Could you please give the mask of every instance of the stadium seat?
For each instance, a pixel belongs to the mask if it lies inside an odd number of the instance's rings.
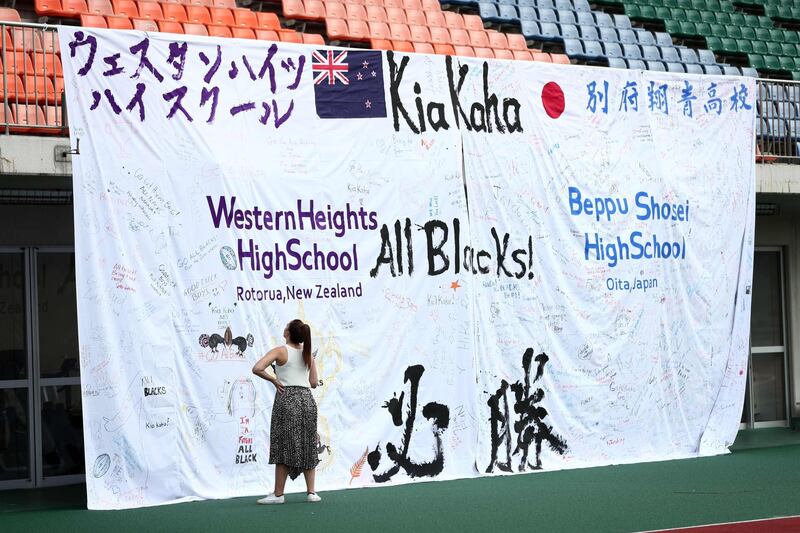
[[[330,39],[338,41],[339,40],[347,40],[349,33],[346,20],[338,19],[326,18],[326,32]]]
[[[451,41],[449,32],[447,28],[441,27],[431,27],[430,32],[431,44],[449,44]]]
[[[567,65],[572,63],[571,62],[568,56],[564,54],[556,53],[551,53],[550,55],[551,61],[555,64],[563,64]]]
[[[326,16],[325,4],[319,0],[305,0],[304,4],[305,8],[305,15],[303,18],[307,20],[323,20]]]
[[[689,63],[684,65],[687,73],[694,74],[704,74],[703,67],[701,66],[702,65]]]
[[[164,3],[166,4],[162,4],[162,8],[163,20],[167,21],[178,22],[188,22],[187,14],[185,9],[183,5],[177,4],[168,4]]]
[[[204,36],[208,36],[208,32],[206,26],[203,24],[187,22],[188,23],[183,23],[184,33],[187,35]]]
[[[369,41],[369,27],[365,21],[347,20],[348,36],[349,40],[356,41]]]
[[[20,76],[7,71],[6,72],[6,84],[7,90],[5,93],[1,82],[0,84],[0,100],[5,99],[9,101],[22,99],[24,100],[26,94],[25,87]]]
[[[248,39],[255,40],[256,36],[253,30],[249,28],[231,27],[231,33],[233,38]]]
[[[391,40],[394,41],[411,41],[411,36],[408,25],[402,24],[391,24],[389,25]]]
[[[495,57],[493,52],[490,48],[480,47],[473,47],[474,52],[476,58],[493,59]]]
[[[407,41],[392,40],[392,44],[393,50],[401,52],[414,52],[413,44]]]
[[[36,52],[31,57],[34,69],[36,75],[46,76],[51,78],[56,77],[63,77],[63,72],[61,60],[58,56],[52,53]]]
[[[37,133],[37,128],[31,128],[25,126],[42,126],[46,125],[46,120],[43,112],[40,106],[35,104],[14,103],[10,105],[16,124],[19,125],[16,129],[18,133]]]
[[[60,104],[60,94],[56,95],[53,83],[49,78],[42,76],[25,76],[24,81],[27,103],[35,103],[42,104],[46,103],[51,105]]]
[[[446,23],[444,15],[441,11],[426,11],[425,16],[427,23],[428,27],[446,27]]]
[[[433,47],[430,43],[424,42],[426,43],[413,43],[415,53],[435,54],[435,52]]]
[[[446,26],[451,29],[464,29],[464,20],[461,14],[449,11],[444,11],[443,14],[444,14]]]
[[[164,20],[163,13],[161,7],[157,2],[145,1],[139,1],[138,4],[139,18],[146,19],[150,19],[155,21]]]
[[[367,20],[366,8],[362,5],[348,3],[346,6],[346,19],[351,20],[360,20],[364,21]]]
[[[369,22],[368,24],[370,39],[381,39],[386,40],[390,39],[389,26],[384,22]]]
[[[277,31],[281,27],[280,22],[276,14],[272,13],[257,12],[256,15],[256,27],[254,28],[251,26],[234,24],[241,27],[250,27],[254,29],[269,30],[273,30]],[[235,16],[235,10],[234,12],[234,18]]]
[[[259,19],[255,12],[248,9],[235,9],[233,12],[235,25],[239,27],[244,27],[254,29],[260,28],[265,29],[273,29],[271,28],[263,28],[260,24]],[[280,25],[278,24],[276,31],[280,28]]]
[[[35,10],[38,15],[42,15],[46,16],[51,15],[59,16],[62,10],[61,4],[60,0],[34,0],[34,4]]]
[[[304,44],[308,44],[321,46],[325,46],[325,41],[322,35],[313,33],[302,33],[302,39]],[[234,34],[235,37],[235,31]]]
[[[466,57],[475,57],[474,50],[469,46],[454,45],[454,48],[456,55]],[[515,56],[516,54],[518,52],[515,52]]]
[[[484,26],[482,20],[476,15],[463,15],[464,27],[467,30],[483,30]]]
[[[409,26],[409,32],[411,36],[411,41],[417,43],[430,43],[431,39],[430,32],[426,26]]]
[[[89,14],[93,14],[105,16],[114,14],[113,8],[111,2],[108,0],[87,0],[87,6]]]
[[[366,21],[370,23],[374,22],[377,23],[387,23],[387,17],[386,12],[382,6],[366,6]]]
[[[227,26],[218,25],[214,24],[210,24],[206,26],[206,28],[209,36],[214,37],[222,37],[231,38],[232,34],[230,28]]]
[[[0,7],[0,21],[13,22],[21,22],[22,20],[19,13],[16,9],[12,8],[4,7]]]
[[[254,32],[257,40],[271,41],[275,42],[280,40],[278,35],[276,31],[272,30],[256,29]]]
[[[186,7],[186,21],[191,23],[208,25],[211,24],[211,18],[208,10],[206,7],[202,6],[191,5]],[[141,8],[142,4],[140,1],[140,15],[141,13]]]
[[[409,10],[405,12],[406,25],[411,26],[427,26],[427,21],[425,15],[423,11],[415,10]]]
[[[2,63],[6,72],[21,75],[26,75],[35,71],[33,65],[30,55],[28,53],[21,51],[9,51],[7,50],[4,55]]]
[[[237,8],[235,0],[213,0],[213,7],[225,8],[229,9],[233,9]]]
[[[620,58],[609,58],[608,63],[609,68],[626,69],[627,65],[625,60]]]
[[[527,50],[527,44],[524,37],[519,34],[508,34],[507,36],[508,48],[511,50]]]
[[[103,16],[99,15],[94,15],[80,14],[80,20],[81,26],[87,27],[102,28],[108,28],[106,20]]]
[[[370,48],[378,50],[393,50],[392,44],[391,40],[370,40]]]
[[[496,59],[509,60],[514,60],[513,51],[506,49],[494,49],[494,54]]]
[[[133,30],[133,25],[131,19],[125,16],[118,16],[109,16],[105,17],[106,19],[107,27],[110,29],[127,30]]]
[[[42,49],[41,32],[32,28],[10,27],[9,29],[12,40],[14,50],[30,52],[30,51]]]
[[[139,18],[137,3],[133,0],[112,0],[112,4],[115,15],[123,15],[127,17],[132,19]]]
[[[156,21],[149,19],[132,19],[133,29],[144,31],[153,32],[159,31]]]
[[[642,60],[627,60],[628,68],[631,69],[642,70],[646,70],[646,65],[644,61]]]
[[[184,34],[183,26],[181,22],[173,21],[158,21],[157,24],[160,31],[165,33]]]

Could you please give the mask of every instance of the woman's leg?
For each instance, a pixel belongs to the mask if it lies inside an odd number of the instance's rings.
[[[310,469],[303,472],[305,480],[307,487],[307,493],[312,494],[310,493],[315,493],[315,469]]]
[[[275,464],[275,485],[273,494],[277,497],[283,496],[285,488],[286,480],[289,473],[289,469],[287,465],[281,464]]]

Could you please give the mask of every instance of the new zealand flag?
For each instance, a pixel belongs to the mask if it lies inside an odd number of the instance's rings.
[[[312,54],[312,70],[314,75],[316,112],[319,118],[362,118],[387,117],[382,67],[381,51],[325,50],[315,50]]]

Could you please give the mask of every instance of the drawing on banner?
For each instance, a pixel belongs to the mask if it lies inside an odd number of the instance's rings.
[[[230,327],[227,327],[224,332],[224,336],[214,333],[210,335],[206,334],[202,334],[199,338],[199,345],[204,348],[210,348],[209,356],[207,360],[220,360],[243,359],[245,350],[254,344],[254,336],[248,333],[246,337],[240,336],[234,338]],[[222,353],[217,349],[222,345]]]
[[[522,362],[524,377],[522,382],[518,381],[510,385],[504,378],[496,392],[489,397],[487,404],[490,408],[491,436],[491,459],[485,473],[492,473],[496,466],[500,471],[513,472],[512,459],[519,456],[518,472],[526,471],[529,467],[535,470],[542,469],[541,453],[542,443],[546,443],[552,450],[560,455],[564,455],[569,448],[564,438],[553,432],[553,428],[543,420],[549,415],[542,402],[546,394],[540,387],[531,393],[531,360],[537,361],[536,375],[532,378],[535,384],[543,375],[545,366],[549,358],[544,352],[533,357],[533,348],[528,348],[523,355]],[[512,452],[512,420],[509,409],[508,394],[509,387],[514,394],[513,412],[519,416],[513,423],[513,429],[516,436],[516,445]],[[531,444],[534,444],[535,460],[532,464],[528,458]],[[504,453],[503,457],[498,457],[498,453]]]
[[[375,481],[379,483],[387,482],[402,469],[411,477],[434,477],[441,473],[444,467],[444,452],[442,442],[442,433],[448,428],[450,416],[448,406],[437,402],[429,402],[422,409],[422,415],[432,423],[432,430],[435,440],[435,454],[432,460],[419,463],[409,458],[410,449],[417,413],[417,405],[420,380],[426,369],[420,364],[407,367],[404,376],[404,383],[410,384],[408,409],[405,414],[405,426],[400,450],[391,442],[386,443],[386,454],[389,462],[395,464],[386,470],[376,473],[381,465],[382,455],[380,443],[367,457]],[[397,398],[396,394],[382,405],[390,412],[394,425],[399,427],[404,423],[403,414],[405,390]]]

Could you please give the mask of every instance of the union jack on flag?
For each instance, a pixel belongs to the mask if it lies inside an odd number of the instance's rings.
[[[385,90],[383,79],[383,57],[380,51],[329,50],[325,49],[312,51],[312,69],[314,80],[315,106],[318,117],[323,119],[336,118],[370,118],[387,116]]]
[[[332,50],[326,51],[314,51],[312,54],[312,69],[315,74],[314,84],[318,85],[326,81],[330,85],[335,84],[337,80],[346,85],[350,84],[346,74],[349,68],[345,61],[347,57],[347,51],[342,51],[337,54]]]

